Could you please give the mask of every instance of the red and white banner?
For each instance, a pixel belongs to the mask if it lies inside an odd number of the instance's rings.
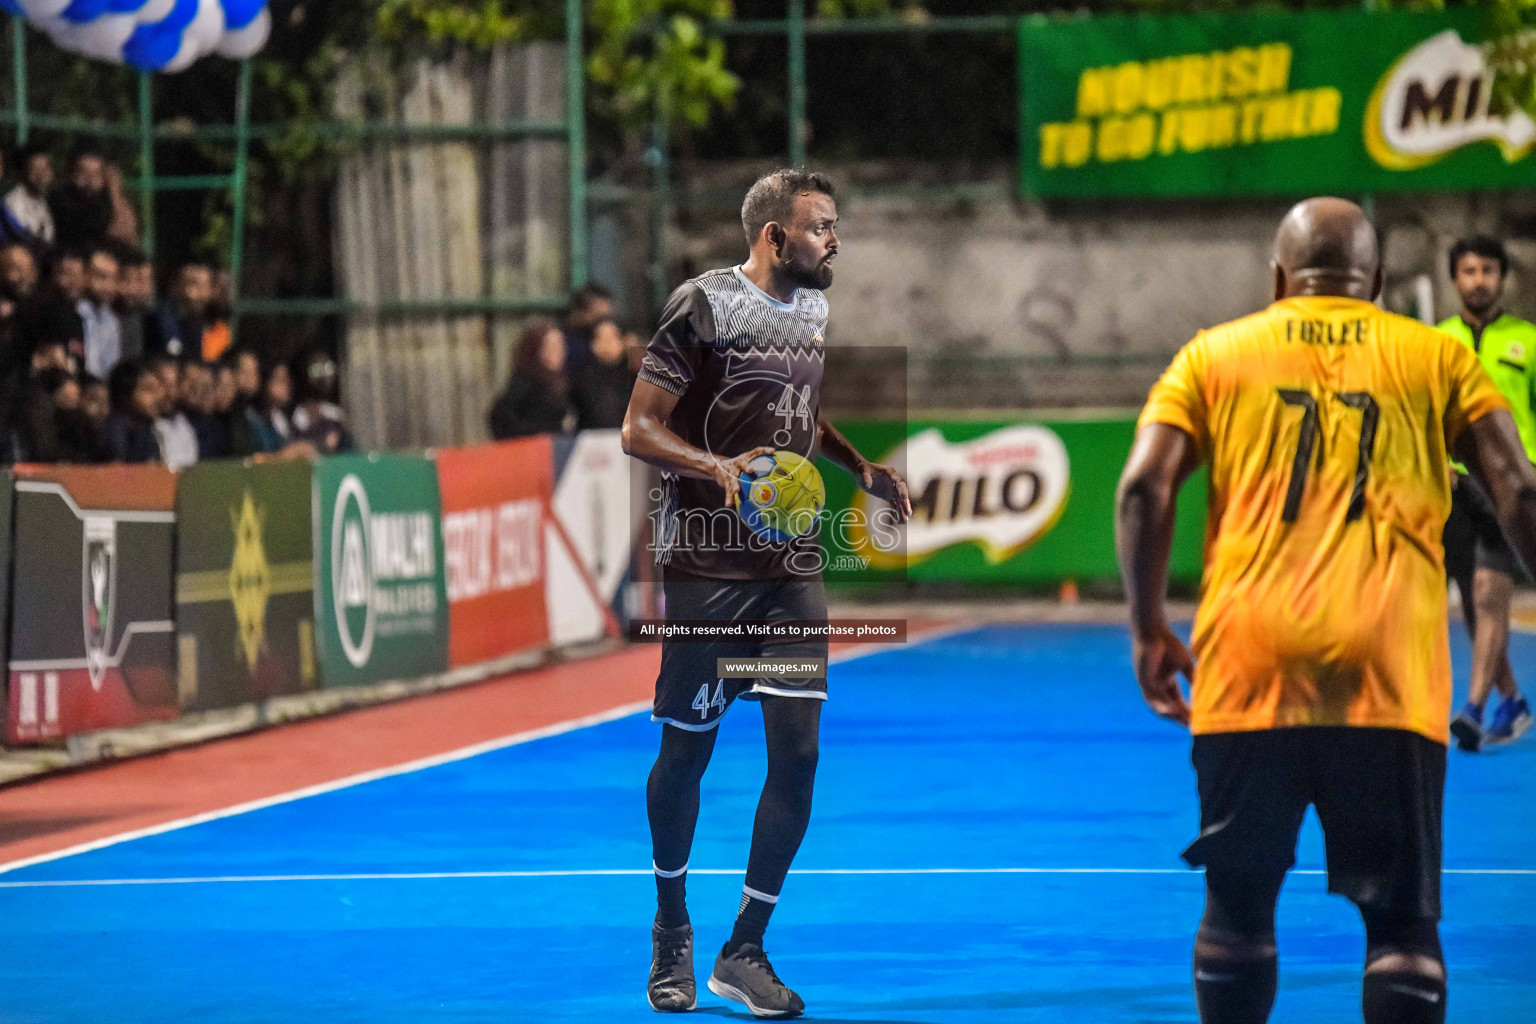
[[[549,438],[536,437],[436,452],[441,497],[446,585],[449,607],[449,666],[469,666],[549,643],[549,629],[545,603],[544,531],[553,484],[553,466]]]

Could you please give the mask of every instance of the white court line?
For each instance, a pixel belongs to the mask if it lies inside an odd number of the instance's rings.
[[[0,889],[137,886],[293,882],[501,879],[624,876],[651,876],[653,869],[571,869],[567,870],[527,870],[405,873],[363,873],[57,880],[0,882]],[[1098,868],[1002,867],[995,868],[795,869],[790,870],[791,875],[886,876],[960,875],[1197,875],[1193,868]],[[1536,869],[1445,869],[1443,875],[1536,876]],[[688,869],[691,875],[744,875],[745,869]],[[1298,869],[1289,874],[1320,876],[1327,875],[1322,869]]]
[[[271,796],[116,834],[53,851],[0,864],[0,874],[105,848],[116,845],[359,785],[385,778],[407,774],[626,717],[652,709],[652,701],[631,703],[579,718],[383,768],[360,773]],[[909,636],[906,645],[880,644],[863,644],[831,656],[829,662],[839,663],[964,632],[980,625],[972,622],[951,624]]]
[[[385,768],[373,770],[251,801],[97,839],[55,851],[0,864],[0,873],[6,873],[26,867],[61,859],[127,842],[322,794],[385,778],[414,772],[640,713],[651,708],[651,701],[627,704],[591,715],[457,749]]]

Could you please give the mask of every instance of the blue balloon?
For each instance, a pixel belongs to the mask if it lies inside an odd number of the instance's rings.
[[[175,32],[178,36],[194,20],[199,6],[198,0],[176,0],[171,12],[161,21],[144,27],[148,28]]]
[[[226,30],[233,31],[245,28],[255,19],[266,4],[266,0],[223,0],[222,4],[225,14]]]
[[[125,61],[140,69],[151,71],[159,70],[173,60],[180,49],[183,32],[196,15],[199,0],[177,0],[171,12],[160,22],[137,27],[125,45],[123,52]]]
[[[61,12],[60,17],[64,20],[74,24],[81,24],[92,21],[107,11],[108,5],[108,0],[74,0]]]
[[[0,10],[10,14],[20,16],[24,14],[19,4],[18,0],[0,0]]]
[[[136,13],[144,6],[145,0],[105,0],[106,9],[109,13],[126,14]]]

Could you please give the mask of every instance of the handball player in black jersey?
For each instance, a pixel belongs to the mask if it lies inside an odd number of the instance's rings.
[[[838,252],[833,185],[821,174],[794,168],[774,172],[757,181],[746,195],[741,216],[751,253],[743,265],[704,273],[674,291],[644,358],[623,428],[625,452],[663,470],[654,534],[669,620],[827,620],[818,530],[779,543],[754,535],[737,514],[739,479],[753,459],[778,452],[828,459],[851,472],[865,491],[888,502],[894,523],[912,514],[906,485],[895,469],[867,462],[819,411],[832,263]],[[733,932],[716,959],[708,987],[762,1017],[797,1017],[805,1005],[775,974],[763,950],[763,933],[808,824],[818,752],[821,702],[826,698],[826,679],[792,676],[745,679],[719,678],[717,659],[729,657],[826,659],[826,636],[787,643],[665,641],[652,718],[663,725],[660,752],[648,779],[647,798],[658,899],[648,1000],[657,1011],[682,1012],[696,1007],[692,930],[685,904],[686,871],[699,805],[699,785],[712,753],[720,720],[737,697],[760,702],[767,737],[768,771],[756,815],[743,895]]]

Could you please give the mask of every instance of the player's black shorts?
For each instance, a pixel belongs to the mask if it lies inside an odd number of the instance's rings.
[[[1461,475],[1452,493],[1452,507],[1443,535],[1447,576],[1458,583],[1464,603],[1471,600],[1470,588],[1474,569],[1487,569],[1518,579],[1524,574],[1521,564],[1502,531],[1491,500],[1481,486],[1471,476]]]
[[[664,641],[651,719],[694,731],[713,729],[736,697],[755,700],[762,694],[826,700],[826,678],[796,678],[720,679],[717,673],[717,658],[776,658],[827,659],[829,642],[823,635],[789,642],[738,641],[700,642]],[[718,580],[689,576],[668,570],[664,577],[665,613],[668,620],[742,620],[826,622],[827,618],[825,587],[820,577],[759,581]]]
[[[1297,839],[1308,804],[1315,806],[1325,835],[1329,891],[1383,913],[1439,920],[1441,908],[1442,805],[1446,770],[1446,747],[1407,730],[1332,726],[1283,728],[1195,736],[1192,759],[1197,773],[1202,831],[1183,856],[1191,865],[1231,874],[1279,875],[1294,865]]]

